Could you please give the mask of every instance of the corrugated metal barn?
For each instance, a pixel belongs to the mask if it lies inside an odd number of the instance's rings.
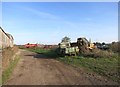
[[[0,27],[0,49],[3,49],[7,47],[13,47],[14,45],[14,39],[12,35],[7,33]]]

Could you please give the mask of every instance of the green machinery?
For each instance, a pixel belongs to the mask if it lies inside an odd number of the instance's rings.
[[[83,38],[77,38],[77,42],[72,43],[68,42],[63,42],[59,43],[59,52],[57,52],[61,55],[76,55],[83,52],[84,53],[90,50],[94,49],[94,44],[93,44],[86,39],[87,38],[81,37]]]
[[[78,55],[76,54],[80,52],[79,51],[78,46],[71,46],[72,43],[68,42],[63,42],[59,43],[59,54],[64,55]]]

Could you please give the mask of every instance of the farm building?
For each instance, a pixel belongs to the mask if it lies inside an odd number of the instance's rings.
[[[14,40],[12,35],[7,33],[0,27],[0,49],[2,49],[8,47],[13,47],[14,43],[13,44]]]

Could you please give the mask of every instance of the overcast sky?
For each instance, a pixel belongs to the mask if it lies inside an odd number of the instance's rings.
[[[73,42],[77,41],[77,38],[82,37],[86,37],[89,41],[90,37],[93,42],[99,41],[98,42],[107,42],[117,41],[118,39],[118,3],[116,2],[89,2],[74,2],[76,3],[70,2],[62,2],[35,2],[3,2],[2,5],[2,28],[7,32],[13,35],[13,36],[15,40],[15,44],[21,44],[32,43],[51,44],[58,44],[64,36],[67,36],[71,38],[71,42]]]

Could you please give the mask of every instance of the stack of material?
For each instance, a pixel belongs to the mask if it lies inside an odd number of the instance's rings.
[[[77,41],[78,46],[80,54],[81,53],[88,53],[89,52],[88,45],[89,43],[87,39],[85,38],[78,38]]]

